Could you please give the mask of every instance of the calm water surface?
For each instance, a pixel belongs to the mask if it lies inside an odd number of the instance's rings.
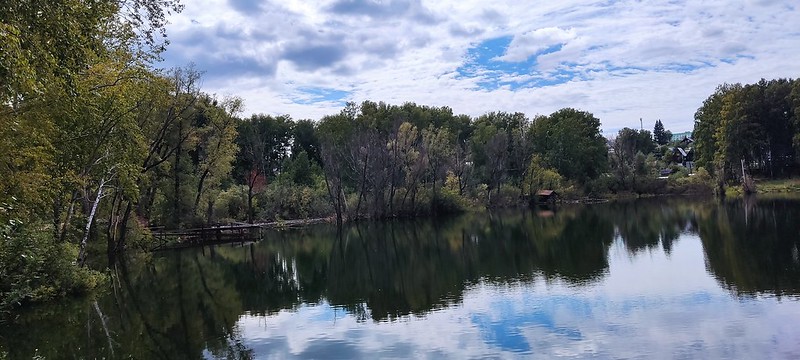
[[[266,239],[258,243],[158,253],[151,256],[133,258],[113,269],[114,279],[107,292],[92,298],[36,307],[17,313],[15,323],[0,325],[0,348],[12,358],[163,358],[555,358],[800,358],[800,202],[791,200],[734,201],[721,205],[712,201],[656,199],[542,210],[467,215],[451,219],[357,224],[339,234],[327,225],[289,232],[262,234]]]

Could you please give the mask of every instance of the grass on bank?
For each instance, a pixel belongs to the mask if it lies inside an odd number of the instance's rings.
[[[763,179],[755,178],[756,195],[772,197],[800,197],[800,178],[794,177],[795,178],[777,179]],[[729,197],[739,197],[744,195],[743,187],[740,185],[726,187],[725,195]]]

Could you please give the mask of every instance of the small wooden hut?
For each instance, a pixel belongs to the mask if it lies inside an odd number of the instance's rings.
[[[539,190],[536,194],[536,198],[538,203],[546,203],[551,204],[557,202],[559,198],[559,194],[553,190],[546,189],[544,190]]]

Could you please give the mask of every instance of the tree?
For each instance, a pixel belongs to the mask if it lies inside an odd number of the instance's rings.
[[[663,125],[660,119],[656,121],[653,132],[653,138],[655,142],[659,145],[665,145],[671,141],[671,133],[665,130]]]
[[[772,177],[789,175],[794,167],[794,148],[792,140],[797,128],[795,123],[796,112],[792,103],[792,80],[780,79],[768,81],[762,79],[757,86],[763,89],[762,112],[759,118],[767,137],[766,160],[768,164],[768,175]]]
[[[189,158],[189,151],[197,145],[199,124],[205,120],[199,114],[200,102],[204,97],[199,87],[202,74],[190,64],[187,68],[173,68],[167,75],[154,80],[149,91],[151,97],[145,103],[148,107],[143,110],[139,121],[144,137],[148,143],[146,155],[141,167],[141,174],[138,179],[140,191],[136,204],[136,213],[140,218],[149,219],[153,216],[152,210],[158,196],[163,196],[166,201],[160,202],[159,214],[169,227],[178,227],[185,219],[185,215],[191,212],[193,197],[190,191],[192,187],[187,185],[190,181],[192,165]],[[130,211],[126,209],[126,215],[122,226],[126,225]]]
[[[425,171],[427,163],[426,153],[422,152],[419,145],[420,139],[420,135],[417,127],[407,122],[403,122],[399,127],[397,133],[397,139],[390,146],[390,151],[397,150],[399,154],[399,163],[403,176],[403,185],[405,190],[400,207],[403,208],[405,204],[409,194],[411,194],[411,203],[410,208],[414,212],[416,201],[416,196],[418,189],[418,184]]]
[[[526,177],[523,183],[523,191],[530,197],[536,194],[537,190],[548,189],[555,189],[560,187],[563,180],[560,174],[559,174],[553,169],[547,167],[541,157],[537,153],[531,157],[526,173]]]
[[[196,193],[192,213],[205,219],[205,223],[211,223],[213,214],[213,206],[223,183],[230,175],[235,157],[239,149],[235,141],[237,135],[236,130],[236,115],[241,112],[243,106],[240,98],[231,97],[220,100],[212,97],[205,97],[202,102],[201,115],[206,121],[202,121],[198,130],[198,143],[192,153],[194,168],[193,177],[197,179]],[[201,198],[205,203],[205,209],[200,208]]]
[[[437,181],[443,185],[449,163],[452,159],[454,152],[453,146],[454,138],[447,128],[434,128],[432,124],[428,129],[423,130],[422,135],[423,146],[427,155],[428,165],[432,182],[433,196],[432,205],[432,212],[437,213],[438,200]]]
[[[320,141],[313,120],[300,120],[295,122],[292,128],[291,141],[291,156],[293,157],[297,154],[304,152],[310,160],[321,166],[322,164],[320,152]]]
[[[716,130],[721,122],[721,115],[722,101],[724,96],[730,89],[732,85],[724,84],[717,87],[714,93],[704,100],[703,104],[695,113],[694,137],[695,143],[695,160],[698,166],[706,167],[713,175],[715,170],[713,165],[714,157],[717,151],[717,143],[714,138]]]
[[[247,187],[248,221],[253,222],[255,215],[253,200],[257,192],[269,181],[274,180],[281,171],[281,167],[288,155],[291,144],[291,137],[292,121],[288,115],[276,117],[260,114],[240,122],[238,132],[237,143],[240,149],[236,162],[237,174]]]
[[[98,237],[98,218],[106,218],[110,253],[121,247],[114,240],[117,234],[124,234],[132,210],[149,175],[147,167],[163,147],[148,147],[154,133],[166,136],[166,132],[150,132],[162,114],[160,105],[166,102],[163,92],[153,90],[169,82],[149,67],[166,45],[164,29],[167,14],[182,9],[176,0],[155,0],[41,1],[21,0],[2,3],[0,7],[0,151],[0,220],[3,238],[0,253],[7,259],[20,258],[21,275],[42,285],[17,287],[0,279],[0,289],[13,291],[17,302],[47,294],[66,293],[91,287],[92,274],[74,270],[86,263],[88,243]],[[0,274],[7,270],[5,261],[0,261]],[[8,232],[5,225],[14,224]]]
[[[502,182],[509,178],[515,183],[519,183],[525,172],[527,160],[530,155],[530,149],[527,139],[527,118],[521,113],[490,112],[481,116],[474,122],[470,145],[475,168],[479,181],[487,185],[487,199],[491,200],[492,191],[499,193]]]
[[[652,139],[650,132],[645,130],[636,130],[629,128],[624,128],[619,131],[616,141],[620,144],[623,151],[624,151],[631,157],[637,153],[649,154],[655,150],[655,144]]]
[[[323,164],[323,172],[328,195],[336,216],[337,228],[341,229],[347,208],[344,191],[347,175],[347,158],[349,151],[350,138],[354,132],[354,124],[357,111],[354,103],[349,103],[339,114],[326,116],[321,119],[317,127],[320,138],[320,152]]]
[[[549,116],[537,118],[533,124],[531,137],[534,153],[538,153],[546,165],[553,168],[568,180],[575,180],[582,184],[598,177],[607,168],[607,151],[605,138],[602,137],[600,130],[600,121],[590,113],[569,108],[565,108],[554,113]]]
[[[647,153],[648,155],[656,148],[648,130],[636,130],[628,128],[623,128],[618,132],[618,136],[612,140],[612,147],[613,151],[610,152],[610,158],[612,171],[620,188],[626,190],[639,190],[644,182],[648,177],[652,177],[652,169],[649,165]]]
[[[759,172],[765,176],[773,177],[789,175],[797,166],[796,158],[798,143],[793,143],[792,136],[797,137],[796,108],[797,92],[791,89],[797,86],[797,80],[783,79],[767,81],[763,79],[755,84],[723,84],[710,96],[696,112],[694,133],[698,165],[708,167],[715,176],[721,189],[726,181],[734,179],[747,179],[746,172]]]
[[[0,7],[0,47],[3,51],[0,62],[0,103],[14,103],[16,108],[20,103],[55,87],[65,86],[69,93],[84,74],[85,69],[100,58],[105,58],[118,51],[128,52],[135,57],[146,62],[157,58],[158,54],[164,50],[166,43],[165,27],[168,14],[181,11],[182,7],[177,0],[115,0],[81,1],[59,0],[45,2],[28,0],[10,1]]]

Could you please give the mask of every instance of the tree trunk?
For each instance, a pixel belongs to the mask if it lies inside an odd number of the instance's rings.
[[[197,212],[204,185],[204,181],[209,174],[211,172],[207,169],[206,169],[201,176],[198,182],[197,193],[194,203],[193,210],[193,214],[196,214]]]
[[[140,198],[137,204],[136,209],[136,214],[142,218],[149,219],[150,215],[151,208],[155,194],[157,189],[153,181],[152,184],[145,189],[142,193],[143,194]]]
[[[77,195],[78,193],[76,189],[72,194],[69,205],[66,217],[64,220],[63,224],[61,224],[59,232],[60,232],[58,240],[62,243],[66,241],[66,234],[68,230],[70,221],[74,214],[75,203],[77,202]]]
[[[111,264],[117,253],[122,251],[126,245],[127,231],[127,225],[129,221],[131,213],[132,213],[133,203],[129,200],[124,213],[121,223],[119,233],[119,238],[116,243],[114,247],[108,249],[110,262]]]
[[[102,179],[99,184],[96,196],[91,208],[85,229],[83,237],[80,243],[78,256],[77,261],[78,265],[82,267],[85,263],[86,255],[86,247],[90,232],[92,224],[94,220],[98,206],[102,197],[104,186],[107,180]]]
[[[433,181],[432,179],[433,199],[431,205],[431,210],[433,214],[439,213],[438,212],[438,196],[436,184],[436,173],[434,170]]]
[[[174,197],[172,220],[174,226],[178,227],[181,222],[182,209],[181,208],[180,189],[181,185],[180,176],[180,163],[182,148],[182,142],[178,142],[174,155],[175,161],[173,168],[174,183],[173,188],[173,195]],[[183,136],[183,123],[179,122],[178,137],[181,140]]]
[[[253,185],[249,183],[248,184],[248,223],[252,224],[254,220],[254,216],[253,203],[252,201],[254,196],[253,191]]]
[[[206,224],[211,224],[213,215],[213,206],[215,202],[213,199],[209,199],[207,208],[206,213]]]
[[[112,201],[111,209],[106,230],[107,244],[107,253],[109,249],[113,249],[116,239],[117,230],[119,217],[117,212],[122,200],[120,194],[117,192],[115,192],[114,197]],[[113,264],[113,259],[109,257],[108,260],[109,261],[108,265],[110,268]]]
[[[338,191],[333,189],[333,187],[331,184],[331,180],[329,180],[329,176],[327,171],[324,171],[324,177],[330,200],[334,208],[336,216],[337,224],[337,228],[341,230],[342,222],[342,214],[341,205],[338,200]],[[333,194],[337,194],[336,196]]]
[[[359,215],[361,205],[364,194],[366,187],[366,178],[368,161],[369,157],[367,152],[364,158],[364,166],[362,172],[362,176],[361,183],[357,205],[355,212],[355,216],[358,217]]]

